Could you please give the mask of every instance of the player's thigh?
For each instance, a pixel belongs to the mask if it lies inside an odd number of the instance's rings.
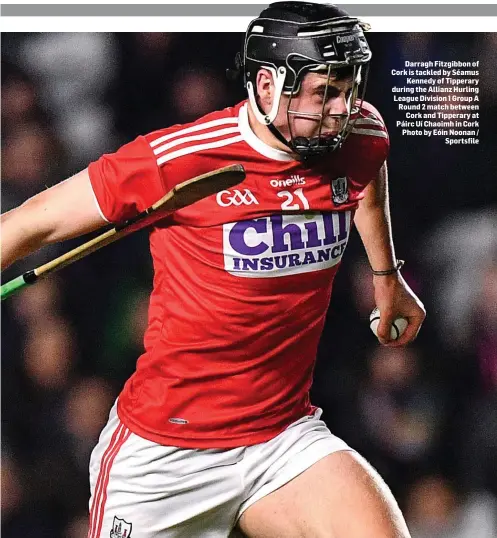
[[[391,492],[376,471],[357,453],[350,451],[340,451],[324,457],[301,474],[277,490],[257,501],[244,512],[239,521],[239,526],[248,538],[347,538],[409,538],[410,535],[400,510]]]

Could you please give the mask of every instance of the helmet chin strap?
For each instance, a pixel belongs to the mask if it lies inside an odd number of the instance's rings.
[[[271,133],[271,134],[292,151],[292,153],[295,153],[294,149],[291,144],[272,123],[268,125],[267,126],[267,127]]]

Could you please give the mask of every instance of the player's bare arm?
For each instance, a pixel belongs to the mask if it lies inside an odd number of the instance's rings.
[[[373,276],[376,304],[381,313],[380,322],[378,326],[378,338],[382,344],[394,347],[405,345],[414,340],[418,333],[426,315],[424,306],[405,281],[399,271],[387,275]],[[360,203],[354,220],[366,250],[370,265],[376,271],[387,271],[395,267],[397,262],[393,243],[389,208],[388,189],[388,175],[386,162],[384,163],[376,179],[369,184],[365,191],[365,196]],[[390,325],[396,316],[401,316],[408,319],[409,325],[400,338],[394,341],[390,341]]]
[[[105,225],[106,222],[100,213],[95,200],[88,173],[86,169],[68,179],[32,197],[18,207],[2,215],[1,220],[1,266],[3,270],[16,261],[34,252],[45,245],[76,237],[95,230]]]

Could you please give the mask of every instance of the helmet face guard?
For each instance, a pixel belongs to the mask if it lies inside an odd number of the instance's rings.
[[[361,108],[366,85],[366,81],[362,84],[360,97],[358,100],[361,81],[361,74],[364,69],[367,77],[368,66],[355,65],[352,69],[351,76],[352,86],[346,98],[346,112],[342,114],[334,114],[326,113],[325,109],[330,81],[334,80],[335,71],[329,65],[326,69],[325,73],[327,77],[321,112],[314,113],[292,110],[292,100],[298,92],[295,88],[300,81],[297,77],[293,87],[289,94],[289,99],[287,107],[287,119],[290,136],[289,147],[296,153],[305,159],[322,156],[339,148],[352,129],[355,121],[351,120],[351,116],[357,113]],[[319,122],[317,135],[310,138],[294,135],[292,128],[292,116],[311,119]],[[331,136],[322,133],[330,120],[337,127],[336,133]]]
[[[370,29],[368,25],[348,15],[334,6],[301,2],[276,2],[262,12],[260,17],[251,22],[246,33],[243,56],[245,81],[251,107],[257,119],[269,128],[275,136],[303,159],[324,154],[339,148],[352,128],[351,115],[361,107],[366,85],[368,63],[371,58],[371,52],[364,36],[364,30]],[[330,116],[340,125],[337,134],[331,137],[321,135],[328,117],[325,113],[327,91],[323,98],[321,113],[292,110],[292,101],[301,90],[303,77],[309,72],[318,71],[327,74],[327,86],[344,67],[351,76],[352,86],[347,101],[347,113]],[[268,113],[262,111],[257,101],[256,90],[256,74],[262,67],[272,72],[275,86],[275,93],[272,108]],[[290,118],[297,115],[319,121],[318,135],[311,138],[293,136]],[[291,140],[286,140],[273,124],[278,112],[282,94],[288,96],[287,117]],[[358,91],[362,82],[360,98]]]

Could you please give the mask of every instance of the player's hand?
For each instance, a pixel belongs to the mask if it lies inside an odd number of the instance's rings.
[[[377,329],[378,339],[381,344],[391,347],[396,347],[403,346],[413,341],[416,337],[426,316],[426,311],[423,304],[407,284],[400,273],[387,276],[374,276],[373,279],[375,300],[376,304],[380,311],[380,321]],[[405,317],[408,321],[408,325],[404,333],[396,340],[391,340],[390,335],[390,330],[392,322],[398,316]]]

